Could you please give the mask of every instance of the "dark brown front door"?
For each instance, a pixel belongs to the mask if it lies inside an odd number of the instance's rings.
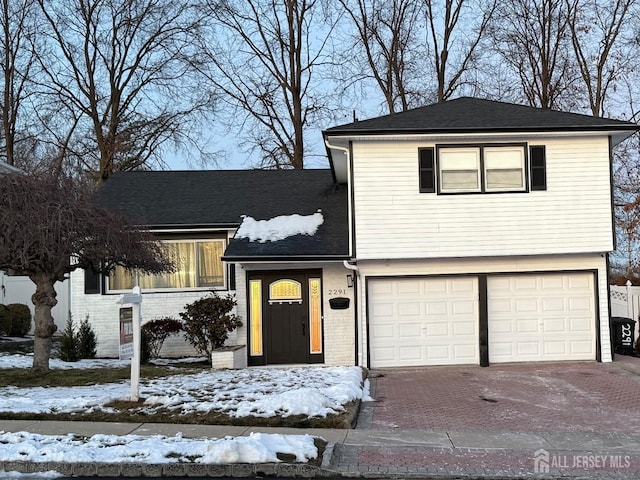
[[[323,361],[322,347],[321,304],[321,271],[288,271],[286,272],[273,272],[249,275],[249,323],[249,365],[274,364],[295,364],[318,363]],[[260,299],[255,298],[259,294]]]
[[[279,302],[268,301],[265,310],[264,322],[267,327],[265,338],[266,342],[266,354],[269,364],[309,363],[309,338],[307,302],[303,300],[299,303]]]

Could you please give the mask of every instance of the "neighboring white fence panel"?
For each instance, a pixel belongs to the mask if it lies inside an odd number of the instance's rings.
[[[640,326],[640,286],[632,286],[629,281],[626,286],[620,286],[610,285],[610,311],[612,317],[623,317],[632,319],[636,321],[635,328],[635,334],[634,339],[638,338]]]
[[[4,304],[17,303],[26,304],[30,309],[33,317],[34,307],[30,297],[35,293],[35,285],[28,277],[22,276],[9,276],[0,270],[0,303]],[[64,329],[69,313],[69,279],[64,282],[55,284],[55,289],[57,293],[57,299],[58,303],[52,310],[54,321],[58,328],[58,333],[62,333]]]

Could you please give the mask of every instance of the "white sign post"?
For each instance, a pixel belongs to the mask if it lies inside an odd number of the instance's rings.
[[[132,311],[133,353],[131,367],[131,401],[139,401],[140,358],[141,344],[141,306],[142,298],[139,285],[132,288],[132,293],[121,294],[117,302],[122,305],[131,305]]]

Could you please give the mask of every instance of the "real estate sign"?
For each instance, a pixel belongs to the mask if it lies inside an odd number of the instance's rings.
[[[133,311],[132,307],[120,307],[119,312],[120,338],[119,351],[119,356],[120,360],[132,359],[134,351],[133,334]]]

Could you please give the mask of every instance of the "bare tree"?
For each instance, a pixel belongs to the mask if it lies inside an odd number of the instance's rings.
[[[614,178],[614,210],[617,239],[616,251],[612,256],[611,266],[616,275],[629,279],[635,280],[639,278],[638,272],[640,267],[640,186],[640,137],[636,134],[618,146],[615,151],[613,168]]]
[[[383,95],[386,109],[389,113],[407,110],[419,96],[419,81],[426,73],[420,70],[417,58],[426,56],[425,46],[421,46],[417,36],[421,27],[420,21],[423,13],[420,7],[420,3],[413,0],[339,0],[355,29],[355,41],[345,53],[346,58],[343,64],[354,67],[347,69],[351,82],[360,82],[365,79],[372,79]]]
[[[262,155],[261,168],[304,168],[305,131],[324,105],[323,96],[315,90],[314,77],[323,65],[323,53],[332,27],[321,22],[321,6],[317,0],[208,0],[208,9],[215,20],[214,31],[209,40],[207,60],[211,63],[207,73],[212,85],[228,105],[230,124],[240,129],[251,149],[258,149]]]
[[[438,102],[443,102],[452,97],[464,82],[466,73],[474,68],[479,52],[479,47],[487,32],[499,0],[481,0],[475,4],[467,0],[444,0],[444,5],[441,10],[434,0],[425,0],[427,21],[432,51],[431,55],[436,78],[436,96]],[[463,21],[463,13],[468,13],[467,17]]]
[[[57,329],[50,311],[57,303],[54,283],[65,279],[66,275],[77,268],[90,268],[107,272],[119,265],[129,268],[137,268],[148,273],[158,273],[172,269],[172,263],[165,258],[161,245],[148,234],[134,229],[129,221],[111,212],[92,205],[89,196],[71,180],[51,175],[42,177],[17,174],[0,175],[0,269],[11,271],[15,274],[28,276],[36,285],[36,291],[32,298],[35,308],[35,331],[33,371],[40,374],[48,371],[52,337]]]
[[[638,0],[565,0],[570,13],[568,22],[576,65],[579,71],[580,91],[592,115],[597,116],[611,115],[612,105],[624,103],[622,86],[629,86],[631,76],[637,67],[638,45],[628,41],[625,34],[638,35],[632,30],[638,27],[633,21],[638,4]],[[638,187],[640,180],[638,137],[636,135],[614,150],[614,193],[615,219],[618,236],[617,250],[614,254],[612,265],[617,267],[618,273],[632,279],[640,266],[638,255],[640,235],[640,219],[637,212],[640,207],[640,191]],[[634,89],[628,89],[628,105],[632,110],[623,116],[633,119],[637,112],[633,102]],[[616,109],[614,114],[621,115],[621,111]]]
[[[626,52],[620,40],[632,7],[637,4],[637,0],[565,0],[569,14],[568,23],[571,35],[574,54],[591,112],[595,117],[603,116],[610,91],[615,88],[617,82],[629,72],[629,66],[634,57]]]
[[[611,257],[611,268],[613,275],[621,279],[623,284],[628,278],[637,284],[640,279],[640,135],[636,134],[617,146],[613,153],[613,181],[614,209],[616,233],[616,250]],[[626,99],[626,105],[617,107],[623,117],[635,122],[640,121],[640,109],[635,100],[638,93],[638,69],[633,69],[623,80],[627,89],[617,89],[615,97],[621,100]],[[638,66],[638,57],[636,53],[635,62]],[[640,47],[639,43],[635,48]]]
[[[17,164],[16,154],[20,147],[20,143],[29,137],[25,125],[23,111],[24,102],[29,95],[28,84],[30,72],[34,65],[34,48],[36,24],[34,16],[35,6],[35,0],[0,0],[0,54],[2,58],[0,69],[4,81],[2,98],[0,100],[0,114],[2,118],[2,127],[0,153],[6,163],[13,165]]]
[[[56,142],[56,151],[65,156],[72,155],[82,170],[90,173],[100,182],[106,180],[112,172],[162,164],[162,148],[169,141],[188,141],[195,128],[187,122],[211,102],[198,85],[196,78],[192,75],[197,58],[196,40],[202,27],[200,10],[189,1],[175,0],[37,0],[43,16],[50,47],[38,57],[45,76],[39,83],[48,97],[46,116],[62,119],[56,123],[64,125],[66,129],[49,130]]]
[[[574,7],[563,0],[513,0],[500,4],[496,13],[496,21],[492,33],[497,51],[504,62],[509,65],[519,80],[520,91],[518,96],[524,97],[529,105],[549,109],[570,106],[573,99],[565,97],[575,78],[571,56],[571,35],[568,27],[569,9]]]

